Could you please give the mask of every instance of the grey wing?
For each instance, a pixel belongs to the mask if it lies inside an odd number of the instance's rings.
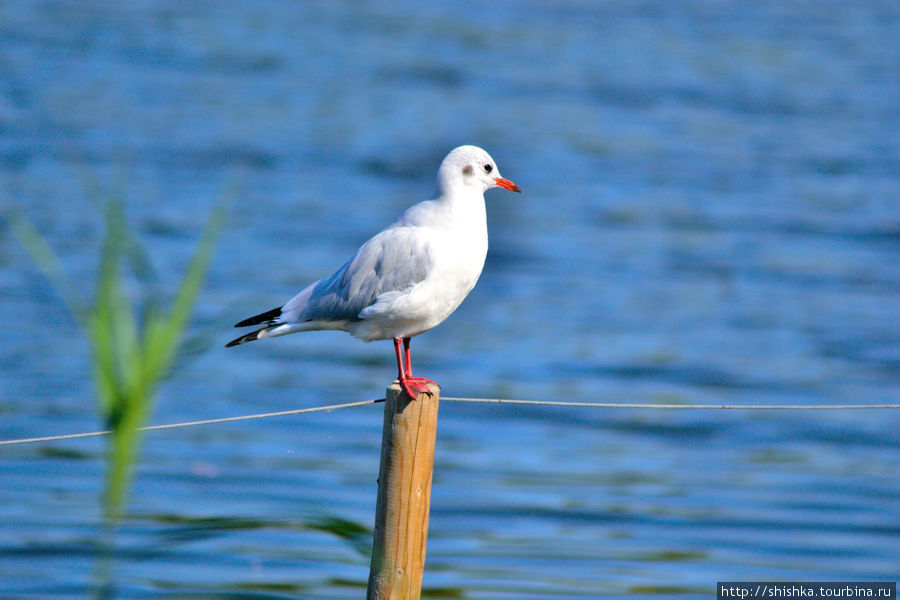
[[[375,303],[382,293],[408,290],[426,278],[432,264],[431,246],[421,232],[411,227],[395,226],[381,232],[367,242],[334,274],[311,285],[284,305],[282,321],[302,322],[307,321],[357,321],[361,311]]]

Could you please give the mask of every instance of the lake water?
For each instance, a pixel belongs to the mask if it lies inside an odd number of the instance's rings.
[[[102,188],[119,191],[168,291],[176,285],[211,205],[227,190],[235,190],[230,217],[191,329],[192,353],[159,391],[152,423],[168,423],[378,398],[395,374],[390,342],[364,344],[341,332],[310,333],[224,350],[235,321],[283,302],[308,282],[329,274],[366,238],[431,191],[438,162],[455,144],[481,144],[525,193],[490,192],[487,197],[491,247],[481,282],[448,322],[415,340],[416,370],[441,383],[444,396],[683,404],[900,404],[900,4],[893,2],[499,2],[486,3],[0,2],[0,190],[3,206],[21,205],[89,294],[96,267]],[[716,580],[895,580],[900,570],[900,414],[896,410],[746,411],[569,408],[441,403],[425,586],[428,597],[495,599],[714,597]],[[381,406],[147,434],[113,567],[117,598],[223,599],[362,598],[367,577],[382,423]],[[105,441],[90,439],[0,449],[0,597],[15,599],[86,597],[95,567]],[[0,439],[97,430],[87,344],[51,288],[3,224],[1,251]]]

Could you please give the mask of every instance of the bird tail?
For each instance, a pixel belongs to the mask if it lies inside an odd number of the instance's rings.
[[[225,346],[226,348],[235,346],[258,339],[261,337],[268,337],[263,333],[274,325],[277,325],[277,321],[282,313],[282,308],[278,307],[241,321],[234,326],[241,327],[264,324],[264,326],[252,332],[243,335],[231,341]]]

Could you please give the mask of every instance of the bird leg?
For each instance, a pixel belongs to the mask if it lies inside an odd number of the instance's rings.
[[[395,351],[398,369],[398,380],[403,379],[405,375],[404,371],[403,362],[403,357],[400,350],[401,340],[400,338],[393,338],[393,342]]]
[[[435,384],[432,380],[421,377],[413,377],[411,368],[410,343],[410,338],[402,338],[403,350],[401,354],[401,338],[394,338],[393,340],[398,368],[398,381],[401,387],[410,399],[416,399],[420,393],[427,393],[430,397],[432,394],[427,384]],[[405,368],[404,365],[404,354],[405,356]]]
[[[411,357],[410,348],[411,338],[407,337],[403,339],[403,343],[405,359],[405,374],[407,378],[412,378]]]

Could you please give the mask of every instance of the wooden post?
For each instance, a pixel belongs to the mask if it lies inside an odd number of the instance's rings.
[[[419,600],[425,558],[439,398],[439,386],[430,386],[433,395],[421,394],[411,401],[396,382],[387,387],[375,522],[373,551],[366,600]]]

